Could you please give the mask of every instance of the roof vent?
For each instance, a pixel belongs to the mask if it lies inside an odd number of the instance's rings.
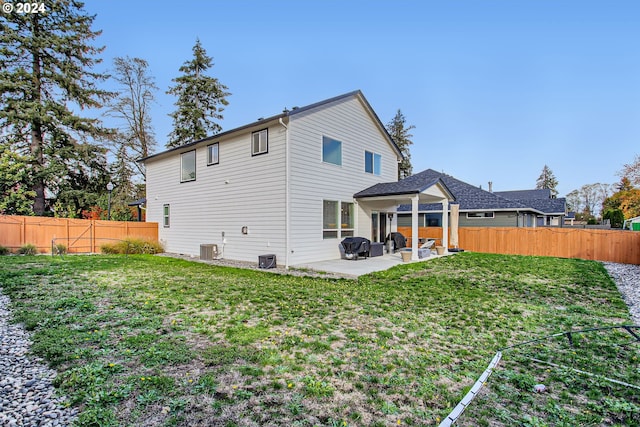
[[[260,117],[256,120],[259,121],[261,121],[265,118],[261,117]]]

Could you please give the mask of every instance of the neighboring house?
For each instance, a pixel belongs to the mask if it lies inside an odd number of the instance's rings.
[[[564,218],[567,214],[566,209],[566,199],[553,197],[550,189],[535,189],[531,190],[505,191],[492,193],[509,200],[515,201],[523,205],[528,206],[540,212],[536,217],[536,226],[562,226],[564,223]]]
[[[466,227],[478,226],[487,227],[534,227],[538,225],[561,225],[565,210],[565,199],[551,199],[548,190],[529,190],[510,192],[490,192],[459,180],[451,176],[429,169],[414,175],[415,179],[429,180],[440,179],[450,191],[459,205],[459,227]],[[441,226],[443,208],[441,204],[421,204],[418,209],[420,226],[430,226],[437,227]],[[408,212],[412,209],[409,205],[403,204],[398,207],[398,226],[410,226],[411,216]]]
[[[397,198],[376,198],[356,200],[354,194],[377,183],[397,181],[398,163],[403,157],[360,90],[310,105],[289,111],[142,159],[147,171],[147,220],[159,222],[159,237],[167,251],[193,255],[199,254],[201,244],[216,244],[225,258],[257,262],[259,255],[276,254],[278,264],[288,266],[339,257],[338,243],[347,236],[359,236],[378,241],[395,228],[395,218],[385,212],[395,212]],[[442,200],[447,195],[437,190],[434,196],[422,196],[421,201]]]

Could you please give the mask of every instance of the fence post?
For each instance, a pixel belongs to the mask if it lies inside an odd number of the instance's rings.
[[[26,236],[26,217],[23,216],[22,218],[22,222],[21,237],[20,246],[24,246],[26,243],[25,244]]]

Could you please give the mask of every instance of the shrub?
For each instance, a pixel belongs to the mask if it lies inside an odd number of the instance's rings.
[[[129,238],[118,242],[102,244],[101,248],[101,252],[105,254],[155,254],[164,252],[164,248],[158,241],[135,238]]]
[[[55,245],[55,253],[61,255],[65,255],[67,252],[67,246],[61,243]]]
[[[20,247],[17,251],[18,254],[27,255],[36,255],[37,253],[37,247],[33,244],[28,243]]]
[[[0,246],[0,256],[5,255],[9,255],[11,252],[12,251],[8,248],[1,245]]]

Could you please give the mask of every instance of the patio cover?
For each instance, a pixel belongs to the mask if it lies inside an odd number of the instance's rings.
[[[412,207],[412,260],[418,260],[418,228],[418,206],[422,203],[442,203],[443,207],[442,214],[442,223],[443,229],[442,244],[446,249],[448,245],[448,204],[455,199],[445,184],[440,178],[432,179],[427,179],[419,174],[417,174],[396,182],[380,183],[354,194],[354,199],[363,204],[383,201],[396,206],[403,204],[411,203]]]

